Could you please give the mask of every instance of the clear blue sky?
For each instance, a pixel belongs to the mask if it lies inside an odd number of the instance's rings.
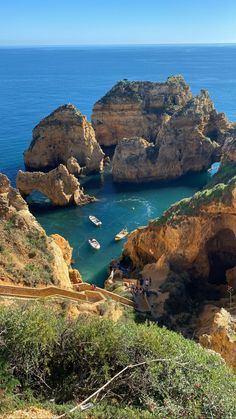
[[[39,45],[114,44],[199,43],[231,43],[236,42],[236,0],[82,0],[0,0],[0,45]]]

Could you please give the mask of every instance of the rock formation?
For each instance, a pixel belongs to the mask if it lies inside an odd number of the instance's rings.
[[[92,117],[92,123],[96,133],[97,141],[101,144],[107,146],[117,144],[120,139],[127,137],[141,137],[151,141],[155,141],[158,130],[162,123],[165,114],[171,115],[178,109],[186,104],[192,97],[189,87],[185,82],[182,76],[174,76],[168,78],[166,82],[160,83],[141,81],[132,81],[124,80],[119,82],[101,99],[94,106]]]
[[[52,234],[50,237],[54,240],[57,245],[61,250],[64,260],[66,263],[69,269],[69,276],[71,284],[75,285],[83,282],[82,277],[80,273],[77,269],[73,269],[71,268],[72,260],[72,256],[73,250],[70,245],[68,241],[65,238],[58,234]]]
[[[223,308],[218,308],[218,309],[214,306],[206,306],[200,316],[198,321],[198,325],[199,329],[198,332],[199,341],[201,345],[220,354],[225,360],[228,365],[232,366],[236,373],[236,324],[234,316],[231,316],[230,313]]]
[[[68,170],[64,165],[60,164],[58,167],[47,173],[39,172],[24,172],[20,170],[17,175],[17,187],[22,195],[26,196],[32,193],[32,191],[38,191],[47,196],[53,204],[60,206],[65,206],[71,204],[80,205],[84,205],[95,200],[95,198],[84,194],[80,187],[80,184],[74,175],[70,174]]]
[[[73,176],[79,177],[82,171],[82,170],[78,162],[74,157],[70,157],[67,161],[66,166],[70,174],[75,175]]]
[[[228,137],[225,142],[222,151],[222,157],[221,162],[222,166],[225,165],[229,164],[234,165],[236,161],[236,129],[232,129],[232,132],[229,132]]]
[[[120,140],[116,148],[113,160],[112,172],[114,180],[118,182],[143,182],[153,180],[164,180],[177,178],[189,172],[205,170],[215,161],[219,160],[222,145],[228,132],[230,125],[223,114],[217,114],[207,92],[203,90],[200,95],[191,99],[182,107],[170,116],[163,118],[162,124],[159,128],[156,138],[155,144],[149,142],[141,138],[130,138]]]
[[[221,299],[228,296],[227,290],[229,285],[236,287],[236,163],[233,159],[236,140],[228,139],[228,145],[224,148],[228,155],[223,155],[221,167],[219,171],[211,180],[204,190],[197,193],[191,198],[185,199],[174,205],[158,219],[151,221],[147,227],[137,229],[130,234],[124,249],[122,261],[129,262],[131,271],[130,276],[132,278],[141,275],[145,278],[151,278],[151,284],[148,288],[147,299],[149,303],[148,309],[153,317],[172,328],[191,334],[195,329],[193,318],[208,300],[215,300],[218,304]]]
[[[70,245],[68,241],[63,237],[58,234],[52,234],[51,237],[56,243],[60,248],[62,252],[64,260],[68,266],[71,266],[72,258],[72,254],[73,250]]]
[[[53,239],[48,237],[43,229],[29,211],[26,203],[17,190],[11,187],[9,180],[5,175],[0,174],[0,281],[7,284],[17,284],[29,286],[46,285],[52,284],[64,287],[72,287],[69,275],[70,268],[63,258],[63,254],[61,249]]]
[[[96,140],[93,127],[76,107],[70,104],[66,104],[57,109],[39,123],[33,130],[33,138],[29,148],[24,154],[24,160],[27,167],[34,169],[53,168],[57,167],[61,163],[66,164],[69,158],[74,157],[85,173],[103,170],[103,160],[104,154]]]

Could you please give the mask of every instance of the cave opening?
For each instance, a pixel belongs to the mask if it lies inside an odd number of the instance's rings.
[[[236,264],[236,238],[234,232],[227,228],[221,230],[207,242],[205,248],[208,256],[209,268],[208,283],[214,285],[227,285],[226,272],[227,270],[234,267]]]

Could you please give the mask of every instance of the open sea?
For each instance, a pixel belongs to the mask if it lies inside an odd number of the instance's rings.
[[[164,46],[101,46],[29,48],[0,48],[0,171],[8,175],[14,184],[17,171],[24,168],[22,154],[31,142],[31,130],[40,120],[57,107],[65,103],[73,103],[90,119],[93,105],[117,81],[124,78],[136,80],[164,81],[169,75],[182,74],[195,95],[203,88],[208,90],[217,110],[225,112],[230,120],[236,121],[236,45],[211,45],[207,46],[195,45]],[[114,242],[114,235],[126,226],[130,231],[158,216],[174,202],[191,195],[202,187],[206,183],[209,173],[189,175],[177,181],[163,184],[154,183],[141,185],[114,185],[108,169],[104,174],[88,177],[84,182],[84,190],[98,198],[98,202],[80,208],[52,209],[45,199],[36,194],[33,198],[31,209],[48,234],[59,233],[69,240],[74,249],[75,265],[80,271],[85,281],[102,285],[106,275],[106,271],[109,261],[120,255],[124,242]],[[97,252],[92,250],[86,241],[93,236],[101,243],[101,250]],[[97,228],[88,221],[88,214],[95,214],[103,223],[102,228]]]

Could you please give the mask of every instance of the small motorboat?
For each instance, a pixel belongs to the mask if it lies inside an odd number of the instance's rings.
[[[93,224],[97,226],[101,226],[102,224],[102,222],[94,216],[93,215],[89,215],[89,219]]]
[[[115,240],[118,241],[123,239],[128,235],[128,231],[127,228],[122,229],[115,237]]]
[[[95,250],[99,250],[101,246],[100,246],[99,242],[95,239],[89,239],[88,241],[91,247],[95,249]]]

